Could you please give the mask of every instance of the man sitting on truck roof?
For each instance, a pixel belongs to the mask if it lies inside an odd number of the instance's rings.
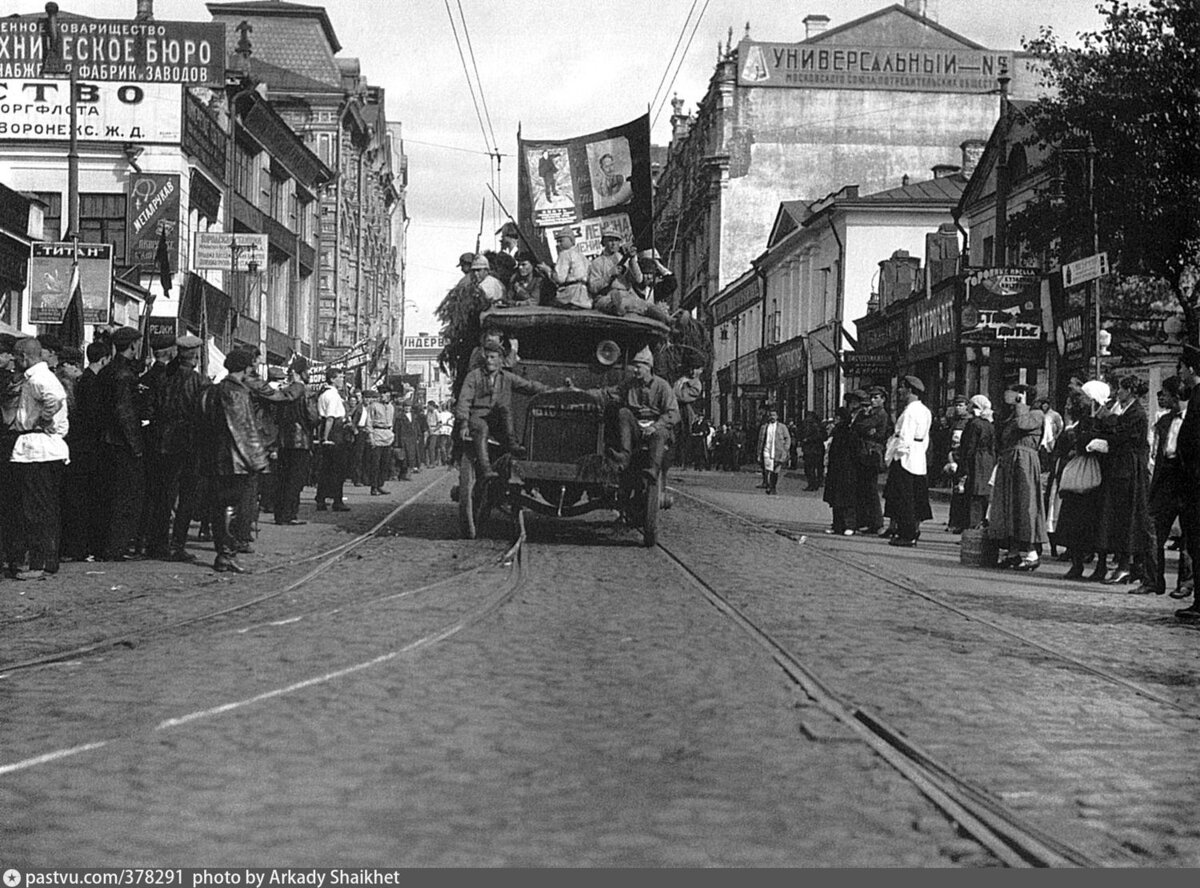
[[[539,382],[526,379],[503,368],[503,345],[494,338],[487,338],[482,345],[485,361],[485,367],[471,369],[465,379],[455,407],[455,420],[461,435],[464,429],[469,429],[475,451],[479,475],[491,478],[498,476],[491,464],[487,441],[489,434],[494,434],[499,442],[516,458],[524,457],[524,449],[516,440],[511,407],[513,391],[531,394],[547,391],[549,387]]]

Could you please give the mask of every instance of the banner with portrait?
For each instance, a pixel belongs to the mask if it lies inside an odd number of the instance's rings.
[[[570,225],[586,239],[589,231],[606,221],[623,229],[640,250],[653,246],[649,114],[622,125],[583,136],[556,140],[526,140],[518,136],[518,224],[531,242],[552,243],[551,230]]]

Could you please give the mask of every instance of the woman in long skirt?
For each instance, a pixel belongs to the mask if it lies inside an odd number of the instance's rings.
[[[823,500],[832,508],[832,525],[828,533],[850,536],[854,534],[857,523],[856,513],[858,440],[851,427],[852,420],[860,405],[859,396],[848,393],[845,397],[845,406],[838,410],[836,424],[832,432]]]
[[[1040,551],[1048,542],[1042,491],[1040,459],[1038,453],[1044,422],[1042,411],[1029,408],[1030,386],[1014,385],[1005,394],[1005,401],[1009,408],[1009,417],[999,432],[997,465],[987,536],[1008,548],[1008,554],[1000,566],[1024,571],[1034,571],[1040,564]]]
[[[1054,515],[1051,535],[1054,545],[1068,550],[1071,560],[1071,566],[1064,579],[1078,579],[1083,577],[1085,558],[1096,549],[1096,518],[1099,509],[1100,495],[1099,487],[1089,492],[1062,491],[1061,486],[1063,471],[1072,458],[1086,455],[1086,446],[1093,436],[1091,401],[1085,395],[1073,396],[1066,406],[1067,424],[1056,440],[1051,456],[1050,481],[1047,492],[1047,516]]]
[[[960,441],[955,482],[960,489],[966,505],[966,527],[972,529],[980,527],[986,514],[991,490],[992,473],[995,466],[995,431],[993,423],[993,412],[990,400],[985,395],[974,395],[969,402],[970,416],[963,430]]]

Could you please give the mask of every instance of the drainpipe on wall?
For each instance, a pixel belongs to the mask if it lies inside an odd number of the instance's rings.
[[[841,349],[841,341],[844,307],[844,290],[846,255],[845,245],[836,228],[836,218],[831,215],[830,227],[839,248],[837,276],[835,283],[836,304],[835,315],[835,328],[833,342],[836,358]],[[843,376],[840,358],[838,358],[833,404],[835,408],[841,403],[842,396]]]

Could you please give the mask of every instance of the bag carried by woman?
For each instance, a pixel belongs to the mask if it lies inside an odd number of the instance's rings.
[[[1063,469],[1061,479],[1059,483],[1059,491],[1063,493],[1086,494],[1096,489],[1100,486],[1102,478],[1099,460],[1095,455],[1090,454],[1078,455],[1072,458]]]

